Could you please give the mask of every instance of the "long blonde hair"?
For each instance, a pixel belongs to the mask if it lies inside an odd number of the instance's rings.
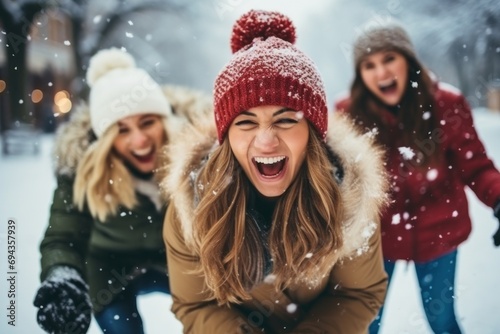
[[[115,215],[120,205],[130,209],[136,205],[137,201],[131,175],[129,171],[123,162],[113,150],[113,144],[114,140],[118,134],[118,125],[114,124],[96,141],[87,149],[77,168],[73,192],[74,202],[80,211],[87,205],[92,216],[104,222],[108,216]]]
[[[214,152],[198,176],[196,190],[200,200],[195,212],[194,240],[201,264],[200,271],[204,276],[210,292],[219,304],[236,303],[249,298],[249,290],[264,279],[264,250],[258,228],[247,213],[246,206],[250,183],[245,174],[237,162],[227,139]],[[342,216],[341,195],[333,175],[333,168],[328,156],[326,148],[310,125],[310,136],[305,160],[297,176],[285,193],[279,199],[274,210],[269,238],[269,248],[272,259],[275,288],[280,290],[297,281],[313,284],[329,271],[336,258],[336,251],[343,243],[340,225],[340,217]]]

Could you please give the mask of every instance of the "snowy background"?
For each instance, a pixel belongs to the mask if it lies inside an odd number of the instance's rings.
[[[262,0],[213,0],[195,2],[197,7],[180,15],[176,13],[147,13],[134,17],[132,28],[127,20],[102,42],[102,47],[123,46],[136,56],[139,65],[153,70],[155,77],[171,83],[180,83],[210,92],[217,72],[230,57],[229,40],[230,29],[236,19],[251,8],[278,10],[291,17],[297,29],[297,45],[315,61],[325,83],[329,105],[333,105],[334,96],[348,89],[352,74],[350,44],[355,36],[367,26],[393,17],[403,22],[415,43],[417,51],[424,61],[438,76],[457,86],[464,85],[465,81],[459,80],[464,70],[469,74],[467,99],[474,106],[485,105],[488,79],[498,78],[500,48],[489,52],[497,61],[482,72],[481,64],[488,64],[485,57],[490,36],[500,36],[497,31],[485,26],[484,13],[493,13],[492,17],[500,17],[498,0],[417,1],[389,0],[322,0],[308,1],[306,7],[303,0],[274,1]],[[38,247],[46,227],[55,183],[50,155],[54,136],[43,134],[38,142],[40,155],[0,156],[0,310],[0,333],[43,333],[36,323],[36,310],[31,304],[39,284],[40,263]],[[500,271],[500,248],[494,248],[491,237],[498,227],[498,221],[493,217],[492,212],[469,193],[473,230],[469,239],[460,247],[457,270],[456,297],[457,314],[465,333],[500,334],[500,318],[498,314]],[[422,310],[413,265],[398,264],[387,299],[381,334],[420,333],[431,333]],[[182,327],[170,311],[171,299],[166,295],[155,294],[141,297],[139,303],[147,334],[182,333]],[[17,260],[16,303],[16,327],[7,326],[7,248],[6,243],[7,223],[9,219],[16,221]],[[474,109],[476,127],[487,148],[490,157],[500,166],[500,114],[482,109]],[[88,20],[91,24],[97,15],[117,1],[90,0]],[[88,333],[101,333],[94,320]],[[129,37],[128,31],[133,31],[134,38]]]
[[[0,156],[1,211],[0,216],[0,266],[2,275],[0,279],[1,311],[0,333],[32,334],[43,333],[36,324],[36,310],[32,305],[32,301],[39,284],[38,276],[40,271],[38,246],[46,227],[55,181],[52,172],[50,153],[53,143],[53,135],[43,135],[39,141],[41,152],[38,156]],[[471,214],[473,221],[473,231],[469,239],[460,247],[457,272],[456,293],[457,312],[465,333],[498,334],[500,330],[500,318],[498,314],[500,271],[499,261],[500,249],[494,248],[491,237],[498,226],[498,222],[492,215],[492,210],[484,206],[473,194],[469,193]],[[413,266],[401,264],[397,265],[394,280],[387,298],[385,316],[381,334],[422,333],[430,333],[422,310]],[[139,306],[143,316],[147,334],[171,334],[182,333],[182,327],[170,311],[171,299],[167,296],[160,293],[139,297]],[[8,326],[6,316],[7,275],[6,248],[7,219],[16,221],[17,258],[16,317],[16,328]],[[500,113],[484,110],[474,110],[476,128],[486,147],[491,158],[500,166]],[[96,334],[101,332],[93,320],[89,333]]]

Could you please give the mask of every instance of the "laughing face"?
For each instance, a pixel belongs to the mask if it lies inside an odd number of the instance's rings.
[[[399,104],[408,84],[408,63],[406,59],[402,54],[392,51],[381,51],[365,57],[360,64],[360,71],[362,80],[369,90],[383,102],[387,105],[392,106]]]
[[[158,153],[166,138],[162,117],[154,114],[146,114],[132,116],[122,119],[118,122],[119,132],[113,143],[113,147],[121,158],[123,159],[139,171],[143,173],[150,173],[156,168],[157,164]]]
[[[236,117],[229,128],[228,137],[232,151],[247,176],[258,191],[266,197],[274,197],[282,195],[290,185],[298,173],[305,158],[309,135],[309,129],[307,121],[303,116],[302,112],[279,106],[260,106],[244,111]]]

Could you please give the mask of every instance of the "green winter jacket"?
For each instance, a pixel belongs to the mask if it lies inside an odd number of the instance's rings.
[[[89,285],[89,293],[95,312],[99,312],[104,306],[110,303],[119,292],[123,291],[133,278],[147,270],[155,269],[166,273],[166,261],[165,248],[162,238],[162,226],[167,202],[161,198],[156,180],[146,180],[134,179],[138,204],[131,210],[119,206],[116,216],[110,217],[104,222],[92,217],[87,210],[80,211],[73,203],[73,186],[76,168],[85,151],[93,140],[88,109],[86,105],[81,105],[74,112],[70,121],[59,128],[55,139],[54,152],[55,171],[57,182],[50,211],[49,223],[40,246],[41,256],[41,280],[45,279],[50,269],[55,266],[66,265],[74,268],[80,272]],[[168,136],[174,135],[175,123],[184,122],[197,113],[211,111],[211,101],[202,94],[181,87],[165,87],[164,90],[177,116],[168,130]]]

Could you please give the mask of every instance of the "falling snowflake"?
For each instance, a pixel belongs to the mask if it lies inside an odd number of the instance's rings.
[[[269,274],[271,275],[267,275],[264,279],[264,282],[268,284],[272,284],[276,280],[276,276],[272,274]]]
[[[403,159],[407,160],[411,160],[415,155],[414,151],[411,148],[407,147],[399,147],[398,149],[400,154],[402,155]]]
[[[371,139],[376,137],[378,134],[379,133],[378,128],[377,129],[376,127],[372,129],[367,131],[364,135],[365,135],[369,138]]]
[[[113,199],[113,196],[109,194],[106,194],[104,197],[104,201],[108,203],[111,203]]]
[[[293,303],[292,303],[288,305],[287,306],[286,308],[288,313],[294,313],[297,309],[297,305]]]
[[[399,213],[394,215],[393,214],[391,224],[394,225],[398,225],[401,221],[401,217]]]
[[[429,283],[432,282],[433,279],[433,275],[432,274],[428,274],[424,276],[423,280],[425,283]]]
[[[431,169],[427,172],[426,177],[428,181],[433,181],[437,178],[438,174],[438,171],[435,169]]]

